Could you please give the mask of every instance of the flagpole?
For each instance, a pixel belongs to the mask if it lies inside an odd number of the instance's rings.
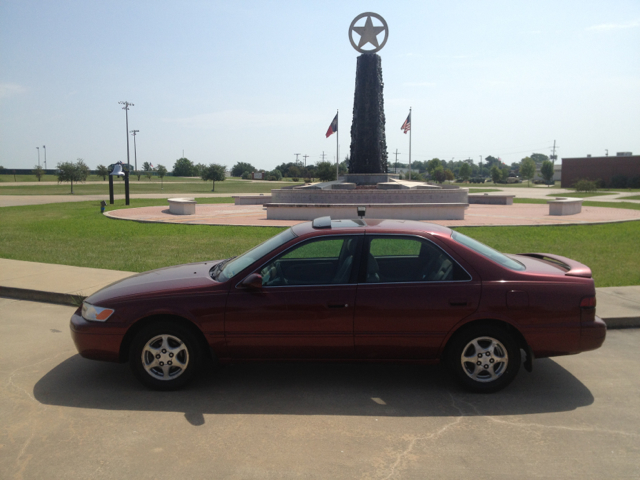
[[[409,151],[409,179],[410,181],[412,177],[411,172],[411,148],[412,124],[412,119],[411,115],[412,113],[412,109],[410,106],[410,112],[409,116],[410,120],[410,127],[409,132],[410,136]]]
[[[339,127],[336,132],[336,182],[339,178]],[[336,126],[338,127],[339,122],[338,113],[339,115],[339,110],[337,110],[336,116],[338,119]]]

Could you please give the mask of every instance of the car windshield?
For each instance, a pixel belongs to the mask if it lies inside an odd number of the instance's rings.
[[[524,265],[489,247],[461,233],[454,231],[452,234],[452,238],[456,241],[475,251],[485,257],[504,266],[513,270],[520,271],[526,270],[525,269]]]
[[[216,271],[212,276],[215,281],[223,282],[231,278],[253,263],[277,248],[296,237],[291,229],[287,229],[279,234],[267,240],[259,245],[239,256],[224,262],[220,271]]]

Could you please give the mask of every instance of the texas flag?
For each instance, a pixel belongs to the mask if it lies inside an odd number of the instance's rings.
[[[326,138],[327,138],[338,131],[338,114],[336,114],[328,129],[326,134]]]

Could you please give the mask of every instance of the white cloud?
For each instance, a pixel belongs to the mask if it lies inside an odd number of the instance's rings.
[[[619,23],[617,24],[613,23],[609,23],[591,26],[587,28],[587,30],[600,31],[607,31],[625,29],[639,27],[640,25],[640,20],[635,20],[635,21],[624,23]]]
[[[6,98],[26,92],[26,88],[20,85],[14,84],[0,84],[0,98]]]
[[[277,127],[298,125],[304,123],[310,123],[316,119],[308,115],[279,113],[258,113],[242,110],[228,110],[218,112],[196,115],[191,117],[179,118],[169,118],[164,120],[168,122],[175,123],[188,127],[195,128],[206,128],[204,129],[229,127],[233,128],[256,127]]]

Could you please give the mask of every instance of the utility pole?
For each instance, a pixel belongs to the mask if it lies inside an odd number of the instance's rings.
[[[553,163],[553,174],[555,177],[556,171],[556,159],[557,161],[558,157],[556,154],[556,142],[554,139],[553,144],[553,149],[551,155],[551,163]],[[553,181],[555,186],[555,180],[553,180],[553,177],[551,177]],[[609,153],[608,150],[607,153]]]
[[[304,165],[306,169],[306,160],[309,156],[306,154],[303,156],[304,160]]]
[[[40,154],[39,147],[36,147],[36,148],[38,151],[38,167],[40,167]]]
[[[606,153],[606,155],[604,155],[608,157],[608,149],[605,149]]]
[[[324,162],[324,159],[326,155],[325,154],[323,150],[321,157],[322,157],[322,162]]]
[[[124,105],[123,110],[125,110],[126,116],[126,127],[127,149],[127,164],[130,171],[129,143],[129,139],[128,120],[128,111],[130,106],[134,106],[134,104],[127,101],[121,101],[117,103]]]
[[[480,168],[479,173],[481,178],[484,178],[482,172],[482,155],[478,156],[480,157]]]
[[[299,160],[298,158],[300,154],[301,155],[300,153],[294,153],[294,154],[296,157],[296,164],[298,164]]]
[[[397,156],[401,153],[398,153],[398,149],[396,149],[395,155],[395,159],[394,174],[397,173],[397,165],[398,161]]]
[[[46,151],[46,147],[44,144],[43,147],[42,147],[44,151],[44,157],[45,171],[47,168]]]
[[[140,131],[138,130],[132,130],[131,133],[133,135],[134,139],[134,153],[135,171],[137,171],[138,170],[137,165],[137,158],[136,139],[136,134]]]

